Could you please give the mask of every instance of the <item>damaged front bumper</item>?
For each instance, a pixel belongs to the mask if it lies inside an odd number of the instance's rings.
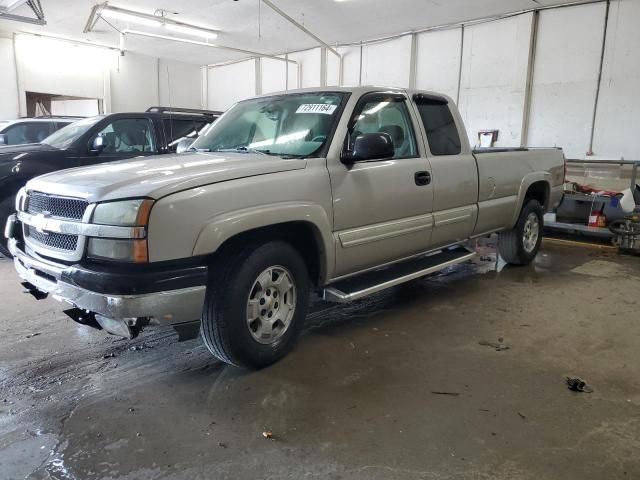
[[[200,319],[205,298],[206,289],[207,267],[202,266],[157,268],[150,266],[143,270],[120,266],[117,271],[110,271],[109,266],[93,269],[77,265],[61,265],[27,253],[20,248],[17,240],[10,238],[9,249],[14,258],[15,269],[24,282],[25,287],[38,297],[38,293],[49,294],[58,301],[65,302],[89,315],[94,315],[98,324],[110,333],[131,338],[146,324],[173,325],[191,323]]]

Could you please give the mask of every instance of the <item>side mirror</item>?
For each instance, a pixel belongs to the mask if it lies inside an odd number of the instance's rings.
[[[343,163],[350,164],[357,162],[371,160],[376,160],[388,158],[392,158],[395,154],[395,150],[392,138],[389,134],[380,132],[378,133],[368,133],[357,136],[354,142],[351,152],[343,152],[341,159]]]
[[[6,134],[0,134],[0,146],[7,145],[8,143],[7,139]]]
[[[103,151],[106,146],[105,137],[101,135],[99,135],[93,139],[92,145],[90,151],[91,154],[97,155],[101,153]]]
[[[180,154],[186,152],[191,146],[194,142],[195,140],[194,138],[184,137],[178,143],[176,149],[176,153]]]

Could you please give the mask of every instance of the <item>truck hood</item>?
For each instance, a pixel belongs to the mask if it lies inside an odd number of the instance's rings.
[[[176,192],[216,183],[254,176],[306,168],[305,159],[285,159],[275,156],[244,153],[212,153],[196,152],[176,155],[164,155],[107,163],[94,166],[69,169],[40,176],[28,182],[27,189],[49,193],[86,199],[89,203],[127,198],[144,197],[158,199]]]

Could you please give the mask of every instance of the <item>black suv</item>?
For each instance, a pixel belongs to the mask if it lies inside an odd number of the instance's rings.
[[[178,144],[183,138],[195,138],[221,115],[221,112],[199,110],[158,107],[151,107],[144,113],[121,113],[97,116],[80,120],[61,129],[46,138],[40,143],[0,147],[0,223],[3,229],[7,218],[14,210],[14,199],[20,188],[29,180],[37,176],[57,170],[138,157],[170,153],[176,152]],[[9,256],[6,246],[6,238],[0,234],[0,253]]]

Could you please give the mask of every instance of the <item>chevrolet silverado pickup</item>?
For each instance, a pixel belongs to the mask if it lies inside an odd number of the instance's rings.
[[[249,99],[237,103],[191,146],[191,153],[125,161],[55,172],[32,180],[17,194],[16,213],[8,220],[5,230],[16,269],[25,286],[37,299],[49,295],[68,304],[67,314],[81,323],[131,338],[150,325],[172,325],[182,338],[194,338],[199,332],[210,353],[227,363],[256,369],[271,364],[290,352],[303,327],[311,291],[328,301],[349,302],[471,259],[470,239],[497,233],[499,252],[509,264],[526,265],[533,261],[540,247],[544,212],[560,203],[564,178],[564,155],[560,149],[499,149],[474,152],[470,147],[459,112],[450,98],[435,93],[391,88],[356,87],[300,90]]]

